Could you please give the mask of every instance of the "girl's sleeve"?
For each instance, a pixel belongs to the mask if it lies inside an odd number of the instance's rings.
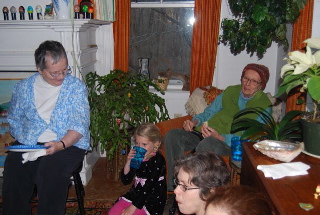
[[[133,179],[135,174],[135,170],[132,169],[132,167],[126,176],[124,173],[124,167],[121,172],[120,178],[123,184],[126,185],[130,184],[131,183]]]

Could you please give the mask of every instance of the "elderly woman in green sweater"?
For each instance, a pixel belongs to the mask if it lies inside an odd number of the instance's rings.
[[[252,107],[259,107],[271,110],[271,103],[268,97],[263,91],[264,90],[269,78],[269,70],[266,66],[258,64],[248,64],[243,70],[241,78],[241,85],[230,86],[225,89],[224,92],[217,96],[215,100],[204,110],[204,112],[194,116],[191,120],[186,120],[183,124],[183,129],[173,129],[166,134],[164,142],[168,169],[168,191],[173,191],[173,165],[174,159],[178,158],[184,155],[184,151],[194,150],[199,151],[212,151],[219,155],[228,155],[232,152],[230,148],[231,142],[231,138],[236,134],[230,134],[231,126],[234,115],[242,109]]]

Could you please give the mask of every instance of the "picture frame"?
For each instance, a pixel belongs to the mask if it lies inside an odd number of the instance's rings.
[[[11,98],[13,90],[15,84],[22,80],[21,78],[10,78],[12,79],[6,78],[0,78],[0,155],[4,155],[5,153],[3,149],[3,147],[10,145],[14,140],[11,136],[9,132],[9,124],[7,120],[7,116],[9,108]]]

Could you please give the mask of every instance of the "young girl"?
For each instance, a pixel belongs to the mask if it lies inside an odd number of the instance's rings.
[[[118,201],[110,210],[108,214],[111,215],[144,215],[148,214],[157,215],[162,215],[166,201],[166,195],[167,189],[165,172],[166,174],[166,165],[164,157],[158,152],[161,142],[161,134],[159,129],[152,123],[143,123],[135,130],[134,137],[135,145],[143,148],[147,150],[143,161],[138,169],[134,169],[130,167],[130,163],[135,154],[135,150],[131,149],[128,155],[126,163],[122,171],[121,176],[122,183],[126,185],[131,183],[134,178],[135,181],[131,188],[124,196],[120,197]]]

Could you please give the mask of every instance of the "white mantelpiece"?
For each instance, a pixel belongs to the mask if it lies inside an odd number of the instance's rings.
[[[0,78],[26,78],[18,76],[24,71],[36,71],[34,59],[34,52],[41,42],[48,40],[55,40],[61,42],[65,48],[68,56],[69,64],[73,70],[73,75],[83,80],[84,76],[89,72],[94,71],[103,76],[113,69],[113,58],[114,48],[112,24],[109,22],[98,20],[71,20],[55,20],[18,20],[0,21],[0,72]],[[83,168],[81,172],[82,181],[86,185],[92,176],[92,167],[100,156],[99,152],[95,150],[86,155]],[[31,75],[34,73],[24,73],[24,75]]]
[[[12,21],[0,21],[0,71],[36,71],[34,60],[34,51],[42,41],[49,40],[56,40],[62,43],[68,53],[69,65],[73,67],[74,76],[80,77],[79,70],[84,75],[91,71],[108,71],[112,68],[113,54],[113,45],[112,26],[109,22],[97,20],[74,20],[74,23],[70,20],[28,20],[20,21],[16,20]],[[103,62],[105,61],[112,65],[97,64],[97,56],[104,57]],[[101,39],[102,35],[104,35],[105,39]]]

